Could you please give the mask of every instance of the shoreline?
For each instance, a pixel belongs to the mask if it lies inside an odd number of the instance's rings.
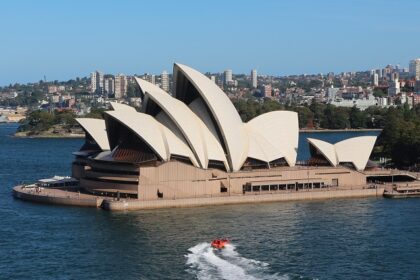
[[[30,135],[26,135],[25,132],[17,132],[13,134],[12,133],[12,137],[19,138],[40,138],[51,139],[55,138],[64,139],[68,138],[69,139],[81,139],[85,138],[85,135],[83,134],[67,134],[63,135],[57,134],[44,134]]]
[[[26,135],[27,132],[17,132],[12,135],[12,136],[18,138],[64,138],[62,139],[68,138],[75,139],[79,138],[83,138],[86,136],[83,134],[68,134],[62,135],[48,134]],[[299,133],[319,133],[326,132],[324,133],[345,132],[368,132],[372,131],[373,132],[378,131],[376,132],[380,132],[384,129],[301,129],[300,128]]]
[[[299,132],[307,132],[311,133],[322,132],[363,132],[376,131],[380,132],[384,129],[371,129],[367,128],[355,129],[350,128],[352,129],[300,129]]]

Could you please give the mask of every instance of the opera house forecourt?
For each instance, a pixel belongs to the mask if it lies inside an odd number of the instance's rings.
[[[173,71],[175,85],[172,96],[153,84],[141,79],[135,78],[141,92],[142,104],[140,112],[126,104],[111,103],[113,110],[106,111],[104,120],[83,118],[77,119],[86,134],[85,142],[75,156],[72,166],[72,177],[78,180],[78,198],[96,198],[95,205],[112,210],[191,206],[237,203],[377,195],[382,193],[384,189],[368,187],[366,170],[369,166],[369,157],[376,141],[376,136],[366,136],[347,139],[334,145],[317,139],[307,139],[312,158],[303,165],[296,163],[299,131],[297,113],[289,111],[275,111],[263,114],[244,124],[227,95],[210,79],[196,70],[181,64],[175,64]],[[48,202],[65,204],[65,198],[54,201],[52,193]],[[17,197],[28,198],[22,191]]]

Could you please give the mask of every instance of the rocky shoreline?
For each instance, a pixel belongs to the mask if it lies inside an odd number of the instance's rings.
[[[48,132],[36,134],[31,134],[31,132],[16,132],[13,136],[17,138],[84,138],[85,136],[85,134],[73,133],[64,133],[66,134],[58,133],[52,133]]]

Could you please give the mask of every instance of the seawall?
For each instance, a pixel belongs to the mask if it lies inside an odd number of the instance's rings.
[[[44,191],[40,193],[25,190],[21,186],[17,186],[13,188],[13,196],[18,199],[39,203],[49,204],[64,205],[70,206],[93,207],[100,207],[103,201],[103,198],[99,197],[82,194],[83,195],[78,194],[74,192],[69,192],[57,190]]]
[[[382,196],[385,189],[380,187],[375,189],[343,189],[312,191],[306,191],[290,192],[271,194],[240,195],[232,196],[214,197],[198,198],[154,200],[150,201],[132,200],[122,200],[118,201],[114,200],[104,200],[102,204],[103,209],[112,211],[131,210],[140,210],[166,208],[193,207],[215,205],[236,204],[253,203],[274,202],[287,201],[310,200],[342,198],[363,197]]]

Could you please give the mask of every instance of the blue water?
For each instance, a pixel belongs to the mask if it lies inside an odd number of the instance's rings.
[[[34,204],[13,199],[10,194],[12,186],[23,180],[28,181],[57,174],[69,174],[72,157],[71,153],[80,147],[82,139],[18,139],[6,136],[13,132],[16,126],[0,125],[0,279],[420,279],[420,199],[388,200],[379,198],[331,200],[308,202],[290,202],[129,212],[111,213],[102,210]],[[221,252],[215,252],[209,248],[209,241],[214,238],[227,236],[233,241],[232,246]],[[330,137],[339,137],[330,133]]]

